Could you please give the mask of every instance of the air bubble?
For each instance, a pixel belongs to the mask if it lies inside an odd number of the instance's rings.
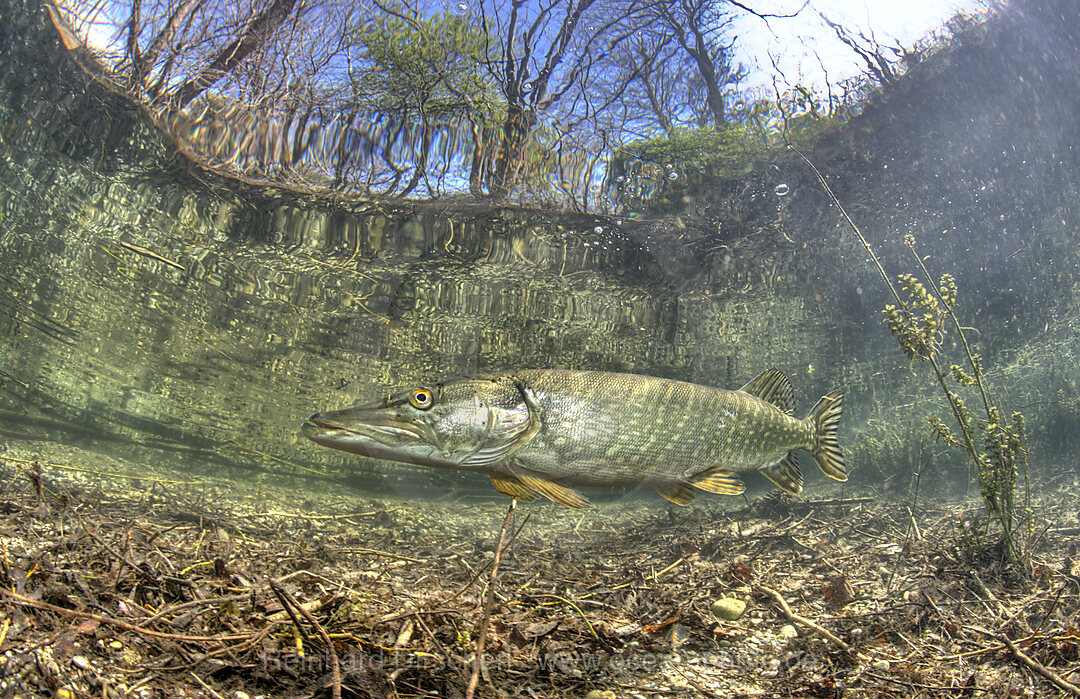
[[[624,182],[625,178],[626,177],[619,175],[621,176],[617,176],[616,181],[617,182],[621,183]]]
[[[677,172],[671,171],[668,175],[668,179],[673,181],[678,179],[679,176]]]
[[[674,166],[673,165],[672,163],[669,163],[665,164],[665,169],[670,170],[672,170]]]
[[[458,13],[465,14],[470,11],[470,5],[466,2],[462,1],[457,3],[455,7]]]
[[[589,188],[590,192],[591,192],[595,193],[600,191],[602,186],[598,183],[592,183]]]
[[[531,91],[533,88],[533,83],[529,82],[524,82],[526,83],[523,83],[522,87],[524,91]]]
[[[595,234],[601,234],[605,231],[604,230],[602,226],[597,226],[593,229]]]
[[[776,195],[781,197],[787,195],[790,191],[789,185],[785,183],[777,184],[774,190]]]

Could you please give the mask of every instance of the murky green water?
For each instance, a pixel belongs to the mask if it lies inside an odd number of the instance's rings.
[[[11,457],[59,459],[69,447],[91,471],[94,456],[181,479],[217,477],[324,487],[345,484],[358,493],[445,497],[465,489],[488,490],[486,479],[382,463],[321,449],[298,436],[299,422],[316,409],[347,406],[404,385],[489,370],[560,367],[631,371],[733,388],[772,366],[791,375],[800,412],[833,387],[847,392],[842,436],[856,487],[906,488],[917,463],[941,487],[969,487],[966,467],[927,432],[924,418],[947,411],[932,378],[922,368],[916,377],[882,322],[885,288],[806,167],[790,157],[722,182],[686,173],[677,206],[634,218],[600,207],[586,213],[457,202],[363,203],[236,182],[187,162],[138,110],[85,75],[62,45],[37,2],[4,4],[0,94],[0,427]],[[1036,21],[996,27],[992,46],[968,46],[939,74],[921,76],[915,88],[865,113],[812,154],[894,275],[913,268],[900,239],[911,232],[932,271],[953,273],[961,290],[959,308],[1002,402],[1027,414],[1037,471],[1047,475],[1075,469],[1080,400],[1078,155],[1074,138],[1080,62],[1075,54],[1047,59],[1024,49]],[[975,79],[989,55],[997,61],[993,89]],[[833,489],[814,473],[808,491]]]

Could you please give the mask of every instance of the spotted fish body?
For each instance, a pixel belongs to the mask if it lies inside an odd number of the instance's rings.
[[[379,458],[488,474],[498,489],[516,499],[531,500],[541,495],[567,506],[584,507],[589,502],[571,486],[653,485],[664,497],[679,504],[690,504],[697,489],[733,495],[745,490],[739,474],[758,470],[788,492],[802,492],[802,476],[794,450],[809,450],[824,473],[839,481],[847,478],[836,435],[841,409],[841,391],[825,395],[805,419],[792,417],[793,395],[787,376],[772,368],[735,391],[647,376],[591,371],[527,370],[447,381],[394,394],[374,405],[312,415],[303,425],[304,434],[318,443]]]

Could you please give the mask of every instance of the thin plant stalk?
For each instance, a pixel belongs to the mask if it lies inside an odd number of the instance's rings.
[[[500,561],[506,534],[516,506],[516,500],[511,499],[510,505],[504,519],[496,545],[488,587],[483,609],[483,613],[476,643],[475,655],[472,673],[465,694],[465,699],[473,699],[479,680],[483,660],[483,656],[492,608],[494,604],[494,593]]]
[[[870,244],[833,192],[822,174],[809,158],[789,143],[787,147],[802,159],[814,173],[822,187],[848,224],[868,254],[897,303],[898,308],[907,310],[907,305],[901,298],[899,293]],[[945,375],[938,364],[935,357],[932,355],[928,358],[940,386],[945,393],[956,420],[964,435],[966,451],[974,462],[978,463],[980,459],[976,445],[959,408],[952,397],[952,393],[947,384]]]
[[[963,437],[962,446],[978,470],[982,494],[989,513],[996,514],[1001,524],[1005,553],[1010,562],[1022,562],[1013,534],[1016,527],[1014,512],[1015,481],[1019,465],[1023,467],[1025,481],[1029,478],[1024,437],[1024,422],[1021,413],[1013,413],[1012,424],[1007,424],[1001,410],[991,399],[978,355],[973,352],[953,307],[955,303],[955,284],[950,275],[943,275],[940,288],[934,282],[926,266],[915,250],[913,235],[905,236],[905,244],[915,258],[926,282],[925,288],[911,275],[900,276],[912,301],[904,302],[873,249],[832,191],[826,180],[810,159],[789,143],[788,147],[808,165],[829,197],[860,241],[897,303],[895,307],[885,306],[890,328],[911,359],[924,359],[931,365],[936,379],[946,397]],[[970,415],[961,398],[949,388],[946,374],[937,360],[942,331],[940,318],[946,313],[952,321],[974,376],[968,376],[955,364],[950,369],[959,384],[977,385],[986,415],[984,454],[977,445],[972,429]],[[937,432],[948,442],[962,444],[940,422],[931,420]],[[920,327],[912,309],[924,306],[930,319]]]

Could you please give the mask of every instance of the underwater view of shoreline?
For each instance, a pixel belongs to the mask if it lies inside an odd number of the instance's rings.
[[[433,80],[420,107],[397,86],[435,58],[498,65],[491,46],[521,2],[435,9],[398,2],[344,33],[342,57],[370,62],[347,94],[312,88],[295,104],[256,68],[279,63],[282,31],[304,49],[327,49],[315,28],[350,22],[336,3],[255,2],[248,21],[216,26],[213,6],[190,1],[143,8],[143,32],[102,31],[80,3],[2,0],[0,30],[0,492],[0,695],[15,696],[683,697],[1080,696],[1080,570],[1077,566],[1080,426],[1080,13],[1067,2],[1020,1],[954,20],[928,43],[825,98],[796,90],[736,101],[739,67],[730,64],[724,93],[668,75],[624,42],[654,40],[653,55],[688,62],[674,29],[725,15],[674,15],[626,2],[610,25],[595,22],[586,3],[562,65],[539,50],[512,82]],[[204,27],[203,63],[173,36],[174,61],[157,40]],[[883,61],[891,48],[830,24],[839,38]],[[129,6],[100,7],[120,28],[137,26]],[[558,15],[555,3],[521,10],[538,26]],[[649,94],[689,100],[649,116]],[[557,37],[558,22],[531,38],[541,46]],[[550,66],[550,87],[538,86],[537,67]],[[750,20],[781,21],[758,7]]]

